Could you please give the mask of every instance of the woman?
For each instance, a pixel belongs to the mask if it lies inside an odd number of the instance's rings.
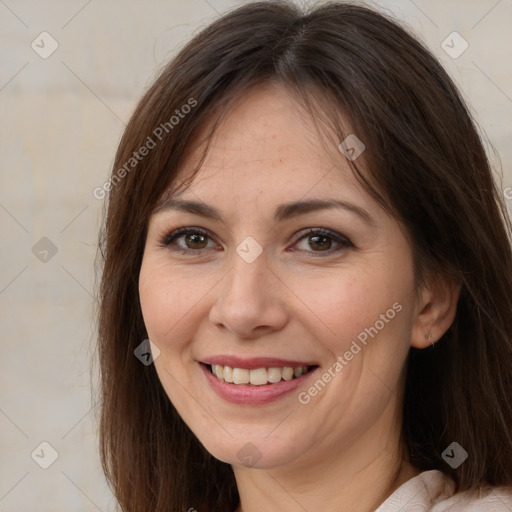
[[[316,510],[363,512],[512,510],[512,367],[512,264],[509,220],[476,129],[455,86],[431,54],[393,21],[365,7],[345,3],[324,5],[305,13],[285,2],[250,3],[220,18],[196,36],[165,69],[143,97],[127,126],[115,159],[101,247],[104,267],[101,288],[99,342],[102,380],[101,453],[105,472],[123,511],[135,512],[187,510],[232,512]]]

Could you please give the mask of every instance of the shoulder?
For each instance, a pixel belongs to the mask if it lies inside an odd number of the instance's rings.
[[[395,491],[375,512],[474,512],[512,512],[512,487],[489,487],[473,490],[464,491],[457,493],[454,481],[448,476],[437,469],[423,472],[406,482]]]
[[[437,504],[432,508],[432,512],[512,512],[512,487],[488,487],[482,489],[465,491],[455,494],[449,498],[442,501]]]

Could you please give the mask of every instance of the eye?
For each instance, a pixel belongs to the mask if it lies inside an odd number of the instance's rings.
[[[339,252],[350,247],[355,247],[347,238],[333,231],[322,228],[311,228],[298,234],[298,239],[294,246],[303,244],[303,247],[299,247],[298,251],[312,253],[319,257],[323,254],[330,254]],[[179,252],[183,254],[199,254],[208,249],[214,249],[218,250],[219,246],[215,245],[210,235],[204,229],[193,227],[185,227],[173,231],[162,238],[160,245]],[[294,252],[298,249],[292,247],[289,252]]]
[[[191,227],[178,229],[165,236],[161,241],[160,245],[171,248],[172,250],[176,250],[184,254],[201,252],[201,251],[212,247],[208,247],[208,241],[213,241],[207,232],[199,228]]]
[[[349,239],[333,231],[322,228],[311,228],[298,234],[299,238],[295,245],[301,245],[304,246],[298,250],[313,253],[318,253],[314,256],[323,255],[320,253],[329,254],[339,252],[350,247],[354,248],[355,247]],[[307,249],[307,247],[313,249],[312,251]],[[296,249],[291,248],[291,251],[295,251]]]

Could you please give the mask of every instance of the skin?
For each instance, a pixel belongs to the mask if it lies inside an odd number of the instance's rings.
[[[340,152],[334,167],[315,130],[285,88],[271,86],[252,89],[237,102],[214,137],[208,156],[191,186],[179,198],[205,202],[221,211],[223,222],[170,208],[151,215],[139,282],[141,305],[148,335],[161,351],[154,364],[163,386],[176,409],[207,450],[222,461],[232,464],[241,498],[240,511],[349,510],[353,512],[373,512],[397,487],[420,472],[408,463],[400,438],[401,404],[407,355],[410,347],[424,348],[442,336],[454,319],[459,288],[445,280],[431,278],[416,294],[411,247],[398,221],[387,215],[356,181],[344,156]],[[295,391],[269,404],[253,406],[232,404],[218,397],[207,383],[198,361],[217,354],[276,357],[317,363],[319,378],[348,350],[358,334],[373,325],[396,302],[403,307],[308,404],[300,404]],[[324,209],[277,222],[273,221],[274,208],[283,203],[315,198],[343,200],[364,209],[374,221],[374,226],[345,209]],[[264,250],[256,260],[248,264],[235,250],[248,235],[254,238]],[[182,236],[166,247],[159,242],[173,230],[187,226],[207,230],[207,239]],[[325,228],[349,239],[355,247],[340,245],[334,238],[312,239],[315,235],[298,236],[307,228]],[[254,466],[244,464],[236,454],[248,441],[255,445],[261,455]],[[180,172],[185,175],[199,154],[193,150]],[[190,254],[181,254],[178,249],[189,248]],[[308,391],[309,383],[297,391]]]

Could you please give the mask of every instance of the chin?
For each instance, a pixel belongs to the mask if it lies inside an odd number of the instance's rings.
[[[205,440],[200,439],[205,449],[217,459],[230,465],[249,468],[264,469],[272,469],[292,463],[304,450],[297,450],[297,443],[293,444],[284,440],[282,445],[274,439],[266,439],[262,438],[249,440],[252,436],[233,438],[228,437],[222,442],[212,439]]]

